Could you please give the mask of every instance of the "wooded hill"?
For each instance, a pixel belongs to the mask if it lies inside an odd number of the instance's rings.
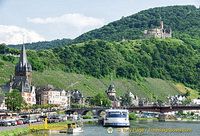
[[[97,95],[98,93],[102,93],[105,94],[105,90],[107,90],[110,84],[114,84],[115,85],[117,97],[121,96],[128,91],[130,91],[135,95],[136,95],[141,98],[145,97],[149,99],[149,101],[157,101],[155,100],[167,101],[167,95],[185,94],[189,89],[190,93],[189,99],[190,98],[197,98],[198,96],[198,92],[192,89],[188,88],[181,84],[176,84],[160,79],[145,78],[143,81],[136,81],[123,78],[114,79],[112,80],[104,78],[98,79],[91,76],[72,73],[68,73],[58,70],[46,70],[42,72],[37,71],[33,71],[32,76],[32,85],[39,86],[43,86],[47,84],[51,84],[55,87],[66,89],[70,91],[73,89],[77,89],[81,91],[83,93],[84,97],[91,97]],[[18,60],[17,59],[10,63],[11,59],[6,61],[4,60],[0,54],[0,85],[3,85],[10,80],[10,75],[14,75],[14,71],[15,65],[16,64]]]
[[[61,47],[57,47],[51,50],[42,50],[36,51],[32,50],[28,50],[27,53],[30,64],[31,63],[33,70],[39,71],[43,71],[47,69],[55,70],[56,69],[64,71],[64,72],[81,74],[88,75],[98,78],[107,78],[109,79],[124,78],[136,80],[142,80],[143,77],[147,77],[158,78],[168,80],[172,80],[176,82],[180,82],[192,88],[200,88],[200,52],[192,47],[190,44],[187,44],[180,40],[174,39],[170,39],[148,38],[150,39],[128,40],[121,42],[115,42],[111,43],[106,41],[99,40],[95,40],[69,46]],[[12,52],[17,50],[11,49]],[[5,55],[4,57],[5,61],[6,59]]]
[[[110,23],[98,29],[96,29],[81,35],[73,40],[65,39],[48,42],[40,42],[26,45],[27,49],[46,49],[53,48],[56,46],[62,46],[69,45],[73,43],[79,43],[91,40],[98,39],[109,41],[111,42],[115,41],[119,41],[123,38],[131,40],[137,39],[143,35],[144,30],[151,28],[155,28],[158,27],[161,20],[164,21],[164,28],[172,28],[172,33],[174,38],[180,39],[192,45],[192,47],[199,49],[200,41],[199,36],[200,38],[200,9],[198,9],[194,6],[169,6],[167,7],[162,7],[154,8],[142,11],[127,17],[123,17],[119,20]],[[14,48],[20,48],[20,46],[8,46]]]

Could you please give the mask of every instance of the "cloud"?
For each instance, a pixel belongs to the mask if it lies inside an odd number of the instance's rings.
[[[0,25],[0,43],[13,44],[22,44],[23,42],[23,35],[24,37],[24,42],[27,43],[42,41],[46,40],[41,36],[35,32],[34,31],[19,27],[10,25]]]
[[[102,19],[91,17],[86,16],[81,14],[75,13],[73,14],[65,14],[61,16],[57,17],[40,18],[29,18],[28,16],[27,20],[28,22],[42,24],[67,24],[71,25],[75,27],[81,28],[95,26],[100,26],[104,25],[104,19]]]

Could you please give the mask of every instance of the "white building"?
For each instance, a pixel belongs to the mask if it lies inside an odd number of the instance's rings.
[[[131,92],[129,92],[129,96],[131,97],[131,104],[135,105],[133,106],[138,106],[139,102],[139,99],[137,95],[133,95],[133,93]]]
[[[169,101],[170,104],[182,104],[182,101],[186,101],[187,100],[186,96],[182,95],[176,95],[174,96],[169,96],[167,97]]]
[[[191,102],[191,104],[199,104],[200,106],[200,99],[192,99]]]
[[[54,104],[64,108],[66,108],[70,106],[70,96],[71,96],[69,92],[68,91],[57,88],[55,88],[51,85],[46,85],[45,87],[41,89],[41,88],[37,90],[37,104],[43,105],[50,104]]]

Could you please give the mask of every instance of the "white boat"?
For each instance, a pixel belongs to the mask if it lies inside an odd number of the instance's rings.
[[[82,127],[77,127],[73,128],[69,129],[68,128],[67,133],[71,134],[75,133],[79,133],[83,132],[83,131]]]
[[[60,130],[60,133],[66,133],[70,134],[79,133],[83,132],[83,131],[82,127],[81,127],[77,125],[73,128],[66,129],[64,130]]]
[[[103,126],[115,126],[126,127],[130,126],[129,118],[129,114],[128,110],[116,109],[109,109],[105,111],[105,114]]]

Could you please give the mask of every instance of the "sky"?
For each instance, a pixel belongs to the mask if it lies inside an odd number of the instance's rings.
[[[143,10],[156,7],[178,5],[194,5],[198,8],[200,4],[200,0],[0,0],[0,43],[13,44],[22,44],[23,42],[28,43],[42,41],[47,41],[59,39],[68,38],[73,39],[84,33],[94,29],[99,28],[109,23],[119,19],[123,16],[129,16]]]

